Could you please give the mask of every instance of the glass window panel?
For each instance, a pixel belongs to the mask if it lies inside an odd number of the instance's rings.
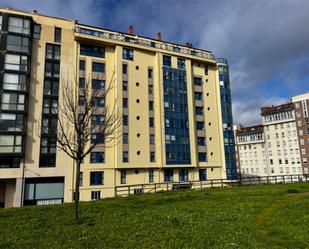
[[[36,186],[36,193],[35,195],[36,199],[50,199],[59,198],[63,198],[64,194],[63,191],[64,187],[64,183],[37,183]]]
[[[49,44],[47,44],[46,47],[46,58],[48,59],[52,59],[53,57],[53,45]]]

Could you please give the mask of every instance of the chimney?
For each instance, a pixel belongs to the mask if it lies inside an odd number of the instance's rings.
[[[187,47],[192,48],[192,43],[187,42],[186,45]]]
[[[75,23],[76,24],[78,24],[78,20],[76,18]]]
[[[131,24],[128,28],[128,34],[130,35],[134,35],[134,29],[132,25]]]
[[[161,40],[161,33],[159,31],[156,36],[156,40],[162,41]]]

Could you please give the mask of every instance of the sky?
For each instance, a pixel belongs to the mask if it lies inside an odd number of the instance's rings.
[[[136,33],[144,36],[155,37],[156,32],[161,32],[163,40],[184,44],[189,41],[195,47],[211,51],[218,57],[223,57],[228,59],[230,67],[230,74],[234,123],[241,123],[245,125],[253,125],[261,122],[260,109],[263,106],[275,105],[288,102],[292,96],[309,91],[309,0],[155,0],[57,0],[0,0],[0,6],[8,6],[31,11],[36,9],[39,13],[77,20],[81,23],[126,32],[129,25],[133,25]]]

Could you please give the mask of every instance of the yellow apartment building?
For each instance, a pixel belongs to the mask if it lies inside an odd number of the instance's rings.
[[[209,51],[193,48],[191,44],[181,45],[163,41],[159,33],[155,39],[138,36],[130,28],[128,34],[80,24],[76,21],[43,15],[36,12],[30,13],[9,8],[0,8],[1,50],[0,101],[0,205],[4,207],[16,207],[24,205],[38,205],[71,202],[73,193],[74,163],[65,153],[56,148],[57,120],[64,82],[72,82],[77,91],[87,80],[91,81],[92,88],[103,89],[111,84],[113,89],[105,99],[98,99],[95,104],[104,111],[105,106],[116,106],[122,117],[122,124],[116,132],[121,135],[115,146],[107,147],[101,140],[90,155],[85,158],[81,167],[80,184],[80,200],[85,201],[115,196],[115,186],[168,182],[183,182],[226,178],[225,160],[223,140],[218,67],[214,55]],[[100,139],[100,134],[92,134],[91,139]],[[78,101],[82,101],[81,95]]]

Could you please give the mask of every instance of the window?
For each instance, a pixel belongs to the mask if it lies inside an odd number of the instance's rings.
[[[45,75],[46,77],[50,77],[59,78],[60,70],[60,64],[55,62],[46,62],[45,65]]]
[[[197,142],[199,146],[205,146],[205,137],[197,137]]]
[[[128,108],[128,98],[123,98],[122,105],[123,103],[123,108]]]
[[[51,154],[49,153],[55,154],[56,152],[56,139],[53,137],[42,137],[41,140],[41,148],[40,153],[43,154]]]
[[[24,123],[24,118],[23,114],[4,113],[0,113],[0,131],[23,131]]]
[[[101,90],[105,88],[105,81],[103,80],[93,79],[92,82],[92,89],[99,90]]]
[[[93,171],[95,172],[90,172],[90,185],[103,185],[104,183],[104,172],[102,171]]]
[[[197,122],[196,124],[197,130],[204,130],[204,122]]]
[[[122,67],[122,73],[124,74],[128,74],[128,65],[127,64],[123,64]]]
[[[199,162],[206,162],[207,160],[206,153],[204,152],[199,152],[198,154],[198,158]]]
[[[179,172],[179,181],[188,181],[188,169],[180,169]]]
[[[149,125],[150,127],[154,127],[154,119],[155,118],[151,117],[149,119]]]
[[[148,78],[151,79],[153,78],[153,69],[152,68],[148,68]]]
[[[154,86],[150,85],[148,87],[148,94],[151,95],[153,94],[153,87]]]
[[[270,159],[270,164],[273,164],[273,159]]]
[[[91,143],[94,144],[94,143],[99,144],[104,144],[104,134],[96,133],[92,133],[91,136]]]
[[[2,25],[3,17],[4,16],[0,15],[0,32],[2,29]]]
[[[54,34],[54,42],[61,43],[61,28],[57,27],[55,27]]]
[[[30,20],[21,18],[13,17],[9,17],[8,27],[8,31],[11,32],[24,34],[29,35],[30,33]]]
[[[4,93],[3,92],[2,97],[1,109],[4,110],[23,111],[25,108],[25,96],[24,94],[8,93]]]
[[[43,117],[45,118],[42,118],[42,125],[41,130],[42,134],[55,134],[57,130],[57,118],[48,117],[50,118]]]
[[[150,162],[155,162],[155,153],[156,152],[152,151],[150,153]]]
[[[29,38],[25,37],[16,36],[10,35],[8,35],[7,38],[7,50],[17,52],[22,52],[27,53],[29,52],[30,44]]]
[[[128,159],[128,153],[129,152],[125,151],[123,153],[123,162],[128,162],[129,157]]]
[[[90,155],[90,163],[104,163],[104,152],[91,152]]]
[[[94,98],[95,106],[96,107],[104,107],[105,105],[105,99],[103,98],[96,97]]]
[[[25,91],[26,89],[26,75],[15,74],[11,73],[4,73],[3,76],[3,89],[10,90],[14,90]]]
[[[5,63],[4,67],[6,70],[10,70],[21,71],[26,72],[27,70],[27,56],[15,55],[10,54],[6,54],[5,57]]]
[[[82,55],[96,57],[104,58],[105,56],[105,48],[103,47],[94,46],[82,44],[80,44],[80,55]]]
[[[127,81],[123,81],[123,83],[122,87],[123,91],[127,91],[128,89],[128,82]]]
[[[85,88],[85,84],[86,84],[85,78],[79,78],[79,88],[82,88],[80,89]]]
[[[173,181],[173,169],[165,169],[164,172],[164,181],[167,182]]]
[[[166,55],[163,55],[163,65],[169,67],[171,67],[171,57]]]
[[[195,92],[195,100],[203,100],[203,94],[200,92]]]
[[[208,65],[205,65],[205,70],[204,68],[205,72],[205,75],[208,75]]]
[[[43,113],[46,114],[57,114],[58,112],[58,100],[56,99],[44,98],[43,101]]]
[[[149,111],[153,111],[154,109],[153,101],[149,101]]]
[[[85,104],[85,97],[83,96],[79,96],[78,102],[79,106],[84,106]]]
[[[22,149],[21,144],[22,146],[22,136],[12,135],[0,135],[0,153],[20,153]]]
[[[123,144],[128,144],[128,133],[123,133]]]
[[[101,199],[101,191],[91,191],[91,200],[96,200]]]
[[[49,95],[58,96],[59,85],[59,81],[57,80],[45,80],[44,83],[44,95]]]
[[[128,126],[128,116],[127,115],[123,115],[123,126]]]
[[[126,170],[121,170],[120,180],[121,184],[126,184]]]
[[[123,49],[123,59],[129,60],[133,61],[133,51],[132,49],[124,48]]]
[[[92,65],[92,70],[93,72],[104,73],[105,71],[105,64],[103,63],[93,62]]]
[[[203,115],[203,107],[195,107],[196,115]]]
[[[199,180],[202,181],[206,181],[207,179],[207,173],[206,169],[199,169]]]
[[[34,24],[33,38],[38,39],[40,39],[41,29],[41,25],[39,24]]]
[[[182,69],[185,70],[185,60],[180,58],[178,58],[177,63],[178,69]]]
[[[80,60],[79,63],[79,70],[86,70],[86,61],[84,60]]]
[[[49,44],[46,44],[46,59],[49,59],[60,60],[60,54],[61,56],[60,47],[61,46]]]
[[[102,125],[104,122],[104,116],[102,115],[93,115],[91,119],[91,124],[94,125]]]
[[[83,172],[80,172],[79,179],[79,185],[82,186],[83,184]]]
[[[194,77],[194,85],[199,86],[203,85],[202,84],[202,78],[200,77]]]
[[[150,144],[155,144],[155,135],[154,134],[150,134]]]
[[[154,181],[154,171],[155,170],[151,169],[149,171],[149,183],[153,183]]]

